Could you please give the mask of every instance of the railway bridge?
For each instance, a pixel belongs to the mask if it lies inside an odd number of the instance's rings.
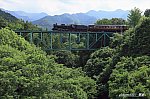
[[[111,38],[113,34],[113,32],[78,32],[60,31],[14,31],[19,35],[20,35],[30,42],[31,43],[35,44],[37,47],[41,47],[44,50],[69,50],[73,51],[74,50],[96,50],[102,47],[104,47],[108,45],[110,40],[110,36]]]

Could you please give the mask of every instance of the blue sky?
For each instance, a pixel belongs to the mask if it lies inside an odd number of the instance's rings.
[[[140,8],[143,12],[146,9],[150,8],[150,0],[0,0],[0,8],[3,8],[7,10],[13,10],[17,11],[19,10],[27,12],[44,12],[50,15],[53,15],[65,13],[73,13],[86,12],[90,10],[94,10],[98,11],[99,10],[112,11],[117,9],[130,10],[135,7]]]

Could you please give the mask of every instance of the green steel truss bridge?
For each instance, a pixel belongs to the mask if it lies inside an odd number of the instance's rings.
[[[44,50],[69,50],[73,51],[74,50],[80,51],[81,50],[96,50],[102,47],[104,47],[108,45],[110,40],[110,36],[111,38],[113,34],[113,32],[78,32],[54,31],[14,31],[19,35],[20,35],[30,42],[31,43],[35,44],[37,47],[41,47]]]

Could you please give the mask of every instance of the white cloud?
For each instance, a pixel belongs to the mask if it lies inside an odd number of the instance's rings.
[[[51,15],[58,14],[67,13],[71,13],[86,12],[90,10],[114,10],[118,9],[129,10],[135,7],[139,8],[143,11],[148,8],[149,8],[150,0],[0,0],[0,7],[5,9],[12,10],[22,10],[28,12],[45,12]]]

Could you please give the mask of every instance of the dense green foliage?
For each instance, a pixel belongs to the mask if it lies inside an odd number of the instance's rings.
[[[79,65],[78,60],[79,62],[79,56],[74,54],[69,51],[61,50],[63,51],[56,51],[52,53],[52,54],[56,56],[56,59],[55,57],[56,62],[60,64],[64,64],[66,66],[71,68],[76,67],[80,66]]]
[[[87,75],[92,77],[97,76],[101,73],[106,66],[112,61],[111,58],[113,54],[113,49],[106,47],[107,48],[103,48],[99,50],[94,52],[94,53],[91,54],[90,58],[87,62],[84,68],[85,72],[86,70]]]
[[[93,53],[85,66],[84,69],[88,76],[92,77],[96,82],[97,80],[97,88],[98,90],[97,97],[101,99],[111,98],[112,99],[126,99],[134,97],[130,95],[134,95],[137,96],[142,95],[143,99],[145,97],[146,99],[150,97],[150,46],[150,29],[150,18],[148,17],[141,17],[141,12],[139,9],[135,8],[131,10],[128,18],[129,24],[133,27],[126,31],[123,35],[115,33],[111,39],[110,46],[99,50]]]
[[[150,57],[148,56],[144,56],[140,57],[135,57],[137,58],[129,57],[122,57],[120,62],[117,63],[115,67],[116,67],[113,71],[110,78],[109,85],[110,97],[114,98],[118,98],[120,94],[137,94],[142,93],[148,96],[149,98],[150,88],[150,66],[149,61],[150,63]]]
[[[11,22],[17,21],[18,19],[10,14],[5,12],[0,9],[0,14],[1,16],[0,17],[3,18],[8,21]]]
[[[134,39],[132,41],[132,45],[131,43],[132,49],[130,50],[134,49],[133,50],[135,54],[138,54],[143,55],[141,54],[146,55],[150,55],[150,43],[149,45],[150,41],[150,38],[149,40],[150,36],[150,18],[142,18],[139,23],[136,27],[134,33],[135,31],[134,35]]]
[[[85,71],[87,75],[91,77],[97,81],[98,89],[97,87],[98,91],[97,95],[101,98],[103,97],[104,98],[109,98],[106,96],[108,96],[107,92],[108,90],[108,86],[107,81],[109,78],[110,67],[112,60],[112,58],[115,52],[114,51],[114,50],[108,47],[106,47],[94,52],[94,53],[91,54],[90,58],[87,62],[84,68],[84,72]]]
[[[145,17],[150,17],[150,9],[146,9],[144,13]]]
[[[126,20],[125,20],[121,18],[115,18],[109,19],[103,18],[105,19],[101,19],[97,20],[95,24],[100,25],[122,25],[126,24]]]
[[[149,32],[150,24],[149,26],[150,20],[150,18],[147,18],[143,17],[135,28],[128,31],[127,31],[123,37],[122,44],[118,47],[120,55],[120,61],[117,62],[117,64],[115,64],[113,71],[110,77],[109,84],[109,94],[111,98],[118,98],[120,94],[136,94],[143,93],[145,97],[149,97],[150,85],[149,87],[150,73],[150,67],[149,46],[150,40],[149,42],[150,34],[149,36],[150,30]]]
[[[95,81],[86,76],[85,75],[80,69],[75,69],[67,68],[63,66],[60,64],[55,63],[54,58],[53,56],[47,56],[46,53],[37,48],[33,45],[30,44],[22,38],[20,37],[12,31],[11,31],[7,29],[1,29],[0,32],[0,58],[1,56],[0,63],[0,98],[15,98],[13,99],[20,98],[40,98],[49,99],[53,98],[58,99],[63,98],[68,99],[72,98],[77,99],[81,99],[92,98],[96,92],[95,85]]]
[[[129,24],[131,27],[135,27],[138,23],[141,17],[141,13],[142,13],[140,9],[135,7],[134,9],[130,10],[130,12],[128,16],[128,20]]]
[[[149,46],[150,38],[149,40],[150,34],[150,18],[149,18],[144,17],[140,19],[140,21],[137,26],[133,29],[128,30],[124,35],[124,37],[122,37],[122,44],[120,46],[122,47],[120,47],[122,51],[120,52],[123,54],[127,56],[127,55],[130,56],[146,55],[150,55],[150,44]]]

